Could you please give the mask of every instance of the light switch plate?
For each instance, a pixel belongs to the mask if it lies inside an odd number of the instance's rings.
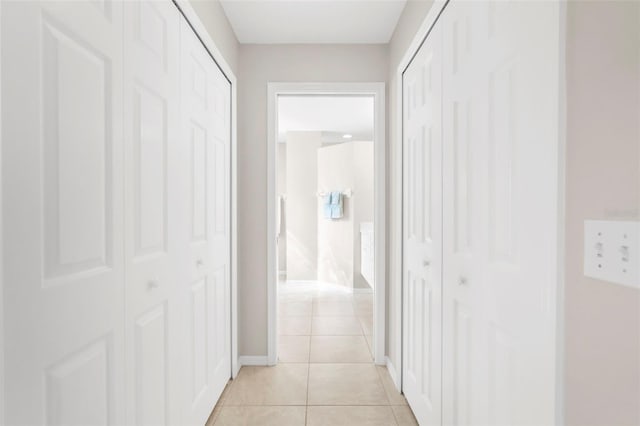
[[[640,288],[640,222],[628,221],[613,221],[587,220],[584,226],[584,274],[589,277],[636,288]]]

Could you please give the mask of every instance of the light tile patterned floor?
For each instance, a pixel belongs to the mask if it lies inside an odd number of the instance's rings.
[[[206,426],[267,426],[271,425],[284,426],[399,426],[418,425],[404,397],[398,393],[385,367],[374,365],[371,352],[373,299],[372,293],[351,293],[339,286],[305,283],[281,283],[279,291],[279,365],[272,367],[243,367],[235,380],[229,383]]]

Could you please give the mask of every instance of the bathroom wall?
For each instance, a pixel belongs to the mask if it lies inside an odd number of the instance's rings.
[[[370,288],[360,273],[360,223],[365,222],[373,222],[374,206],[374,174],[374,146],[372,142],[355,141],[319,148],[318,153],[318,187],[325,191],[352,189],[353,193],[350,197],[344,198],[344,217],[338,220],[325,219],[323,213],[323,200],[318,198],[318,280],[339,284],[350,288]]]
[[[316,170],[318,149],[322,144],[321,132],[288,132],[286,136],[286,178],[287,196],[285,216],[287,216],[286,249],[287,280],[316,280],[318,276],[317,269],[318,245],[317,222],[317,190],[318,186]]]
[[[338,284],[349,288],[353,288],[354,261],[353,257],[354,237],[354,198],[344,198],[344,216],[340,219],[325,219],[322,209],[323,200],[319,198],[316,204],[319,219],[317,224],[318,244],[318,277],[320,281]],[[353,162],[353,146],[349,143],[345,143],[324,147],[318,150],[317,165],[317,176],[319,188],[325,191],[353,189],[354,185]]]

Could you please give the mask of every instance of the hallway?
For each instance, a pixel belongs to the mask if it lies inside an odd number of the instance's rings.
[[[398,393],[385,367],[374,365],[370,353],[373,307],[373,293],[351,293],[338,286],[310,283],[281,283],[279,290],[279,365],[272,367],[244,366],[236,379],[227,386],[207,425],[293,425],[361,425],[400,426],[417,424],[403,396]]]

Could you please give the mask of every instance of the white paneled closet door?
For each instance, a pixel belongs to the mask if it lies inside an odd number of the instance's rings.
[[[183,112],[182,145],[187,157],[188,171],[186,178],[187,214],[186,252],[188,265],[183,290],[183,302],[186,315],[185,334],[186,357],[182,372],[187,380],[186,421],[191,424],[204,424],[230,376],[231,369],[230,302],[230,85],[186,22],[182,19],[182,85],[181,89]]]
[[[187,171],[183,152],[186,148],[181,139],[180,91],[180,13],[170,1],[136,1],[124,3],[124,130],[125,152],[125,193],[126,333],[127,423],[139,425],[177,424],[181,422],[179,399],[183,384],[181,358],[183,348],[180,318],[179,290],[184,281],[187,266],[185,252],[186,214],[185,175]]]
[[[2,110],[3,305],[5,381],[5,422],[11,425],[204,425],[231,374],[230,227],[231,86],[172,1],[159,1],[103,2],[26,1],[1,2]]]
[[[122,119],[122,2],[2,2],[2,140],[4,261],[5,371],[6,423],[12,425],[100,425],[124,423],[124,299]]]
[[[487,321],[484,339],[487,345],[487,419],[491,425],[555,425],[556,377],[556,298],[558,282],[559,164],[559,80],[560,2],[510,2],[493,1],[487,3],[480,15],[486,24],[486,47],[484,53],[483,81],[478,81],[487,97],[483,100],[487,112],[485,124],[487,139],[485,155],[477,159],[477,165],[484,173],[487,184],[482,194],[488,220],[483,224],[485,238],[481,241],[486,317]]]
[[[488,171],[486,164],[488,132],[487,78],[486,63],[488,20],[486,3],[478,2],[450,2],[438,23],[443,33],[443,136],[445,141],[443,151],[443,205],[444,211],[443,230],[443,425],[490,425],[487,414],[490,375],[496,373],[488,371],[487,318],[488,289],[483,274],[483,266],[486,262]]]
[[[404,207],[403,340],[403,390],[420,424],[440,424],[442,417],[441,405],[442,305],[442,133],[441,106],[442,91],[441,82],[441,41],[439,29],[434,29],[405,73],[403,78],[404,110]]]
[[[559,7],[556,2],[497,2],[451,2],[443,15],[445,64],[443,77],[444,159],[444,337],[444,424],[550,425],[555,423],[555,323],[557,281],[558,191]]]
[[[427,110],[417,119],[412,81],[424,74],[424,60],[432,55],[442,63],[442,198],[433,202],[442,204],[442,323],[433,322],[442,328],[442,420],[428,416],[428,405],[417,398],[410,373],[429,367],[425,360],[421,366],[413,364],[413,348],[430,335],[426,331],[415,337],[414,312],[431,312],[433,305],[414,306],[421,294],[415,294],[412,269],[418,265],[411,232],[405,236],[407,260],[404,285],[404,384],[406,396],[421,424],[472,425],[553,425],[556,418],[556,308],[558,243],[559,67],[559,5],[555,2],[450,2],[404,76],[406,177],[405,222],[409,231],[415,222],[411,216],[421,211],[410,203],[416,188],[412,171],[435,169],[430,161],[415,165],[415,158],[422,158],[412,145],[416,123],[439,118],[437,113]],[[442,43],[440,53],[432,46]]]

